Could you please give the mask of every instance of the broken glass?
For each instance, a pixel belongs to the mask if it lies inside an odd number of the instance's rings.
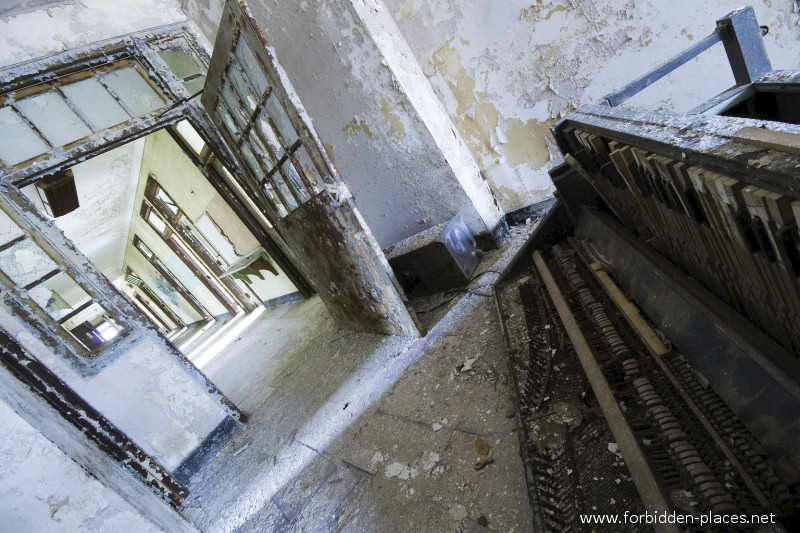
[[[254,131],[251,131],[249,136],[250,144],[253,150],[253,152],[259,156],[264,168],[269,173],[274,166],[274,162],[269,152],[264,145],[260,138],[256,135]]]
[[[318,192],[324,189],[324,183],[318,176],[317,168],[306,149],[305,146],[300,146],[293,154],[297,164],[296,168],[304,178],[309,186],[312,187],[315,192]]]
[[[238,129],[226,107],[224,103],[221,101],[217,104],[216,111],[217,116],[221,117],[224,124],[229,133],[234,140],[239,139]]]
[[[240,38],[236,46],[234,54],[250,81],[255,87],[258,96],[262,96],[269,86],[265,75],[258,61],[249,46]]]
[[[300,203],[303,203],[310,198],[308,191],[300,176],[291,161],[292,160],[286,160],[281,166],[281,172],[287,182],[295,193]]]
[[[26,286],[58,268],[56,263],[48,256],[30,239],[26,239],[0,252],[0,268],[17,286],[22,287]]]
[[[247,102],[251,110],[255,110],[257,103],[256,98],[252,93],[247,82],[237,67],[236,63],[231,63],[228,68],[227,73],[228,79],[238,95],[241,101]]]
[[[274,124],[283,140],[284,146],[289,147],[298,140],[298,136],[292,124],[283,107],[278,100],[274,92],[266,100],[265,105],[267,112],[272,119],[272,123]]]
[[[270,178],[285,200],[285,202],[290,212],[298,207],[298,203],[280,172],[275,171]]]
[[[28,294],[47,315],[57,321],[90,300],[90,296],[66,273],[62,272],[29,290]]]
[[[265,111],[263,109],[259,112],[257,121],[258,129],[269,148],[271,153],[275,160],[279,160],[283,156],[284,150],[273,127],[270,123],[269,118]]]
[[[14,221],[8,216],[4,211],[0,210],[0,245],[5,244],[25,234]]]
[[[256,182],[260,182],[265,178],[265,173],[253,151],[249,144],[246,142],[242,144],[241,149],[248,167],[251,170]]]
[[[239,103],[230,86],[228,83],[224,83],[221,89],[221,95],[223,100],[233,116],[240,131],[244,130],[247,124],[249,118],[245,113],[242,107]]]

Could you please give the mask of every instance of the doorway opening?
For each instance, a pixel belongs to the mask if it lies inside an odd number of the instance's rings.
[[[201,170],[203,162],[215,159],[212,150],[190,123],[183,120],[91,158],[56,174],[34,181],[20,189],[43,216],[47,216],[90,261],[138,309],[151,324],[174,343],[192,362],[207,362],[226,347],[223,339],[266,307],[303,298],[295,285]],[[117,335],[122,327],[63,272],[30,287],[44,303],[46,310],[68,334],[91,351]],[[222,172],[229,172],[221,163],[216,164]],[[53,209],[68,203],[68,208]]]

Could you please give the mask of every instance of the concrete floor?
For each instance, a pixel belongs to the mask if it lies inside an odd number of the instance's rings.
[[[191,494],[182,511],[202,531],[349,532],[531,532],[532,519],[519,449],[502,338],[493,298],[460,292],[448,302],[451,295],[437,295],[413,302],[429,333],[419,340],[337,330],[318,297],[260,312],[243,331],[234,333],[227,349],[193,355],[207,375],[251,418],[189,482]],[[533,228],[516,228],[504,248],[486,255],[476,271],[502,270]],[[478,437],[489,445],[494,462],[476,472],[472,463],[481,458],[474,445]],[[488,292],[497,275],[489,273],[472,283],[475,291]]]

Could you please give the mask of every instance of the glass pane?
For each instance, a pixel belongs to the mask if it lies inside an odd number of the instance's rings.
[[[167,209],[172,215],[176,215],[178,211],[178,207],[166,193],[161,189],[159,189],[155,196],[158,199],[165,205]]]
[[[25,239],[0,253],[0,268],[18,287],[23,287],[40,278],[58,268],[55,262],[48,256],[30,239]]]
[[[205,76],[201,76],[203,77],[196,78],[188,82],[184,82],[184,86],[190,95],[194,95],[203,90],[205,82]],[[194,101],[199,102],[199,96],[197,96]]]
[[[0,245],[5,244],[20,236],[24,235],[24,233],[11,219],[4,211],[0,210]]]
[[[279,172],[274,172],[270,178],[275,186],[281,193],[290,212],[297,208],[298,204],[284,179]]]
[[[260,183],[265,178],[265,172],[261,167],[249,144],[245,142],[241,146],[241,151],[245,159],[245,161],[252,172],[256,181]]]
[[[306,187],[291,161],[292,160],[286,160],[281,166],[281,172],[284,178],[292,188],[300,202],[302,203],[308,200],[310,196]]]
[[[205,146],[205,142],[188,121],[182,121],[176,124],[176,130],[180,136],[190,147],[198,156],[199,156]]]
[[[11,107],[0,108],[0,159],[8,166],[14,165],[49,151],[49,147],[24,121]]]
[[[239,130],[244,130],[249,118],[245,112],[237,99],[228,83],[224,83],[221,89],[221,95],[223,100],[230,111],[238,126]]]
[[[156,92],[138,72],[134,67],[128,67],[105,74],[103,78],[105,82],[134,116],[140,116],[164,107],[164,102]]]
[[[268,83],[264,73],[254,54],[247,44],[240,37],[235,50],[235,56],[255,89],[258,96],[262,96],[268,87]]]
[[[269,121],[268,115],[263,109],[259,114],[256,123],[263,139],[265,140],[275,160],[280,159],[283,155],[284,151],[276,133]]]
[[[247,103],[251,110],[251,111],[256,109],[257,103],[256,99],[249,87],[249,85],[241,73],[236,65],[232,63],[229,67],[227,73],[229,81],[242,101]]]
[[[298,138],[297,134],[289,118],[273,92],[267,99],[265,105],[267,112],[272,119],[273,124],[276,126],[285,146],[291,146]]]
[[[91,299],[89,295],[70,277],[62,272],[28,291],[29,295],[45,313],[55,320],[59,320]]]
[[[158,52],[161,58],[173,72],[177,78],[183,79],[200,73],[200,69],[190,55],[180,48],[174,48]]]
[[[130,120],[130,116],[98,80],[93,77],[73,84],[63,86],[62,90],[68,99],[84,116],[95,131],[102,130]]]
[[[154,211],[150,211],[148,217],[148,221],[159,233],[163,234],[167,227],[163,220],[158,216],[156,215]]]
[[[281,218],[287,216],[288,212],[282,200],[275,190],[272,184],[268,179],[263,182],[263,189],[272,201],[275,207],[277,215]]]
[[[250,143],[254,153],[259,157],[266,171],[269,172],[274,166],[274,162],[271,157],[265,146],[258,136],[251,130],[249,137]]]
[[[154,254],[153,253],[143,242],[139,240],[136,245],[137,248],[145,255],[148,259],[152,258]]]
[[[237,140],[241,137],[238,133],[238,129],[235,124],[230,114],[225,106],[223,102],[220,101],[216,108],[216,112],[217,116],[221,119],[227,130],[234,140]]]
[[[17,103],[17,107],[47,139],[53,146],[62,146],[90,135],[92,131],[68,105],[60,95],[54,91],[50,91],[25,99]]]

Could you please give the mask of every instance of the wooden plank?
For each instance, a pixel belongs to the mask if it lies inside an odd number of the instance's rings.
[[[590,348],[552,276],[539,251],[535,251],[533,255],[535,264],[553,301],[594,393],[622,454],[647,511],[651,513],[671,513],[672,509],[666,500],[610,388]],[[676,533],[680,530],[675,524],[654,524],[655,531]]]
[[[775,131],[762,128],[746,127],[737,131],[731,139],[754,146],[800,155],[800,134],[780,131]]]

